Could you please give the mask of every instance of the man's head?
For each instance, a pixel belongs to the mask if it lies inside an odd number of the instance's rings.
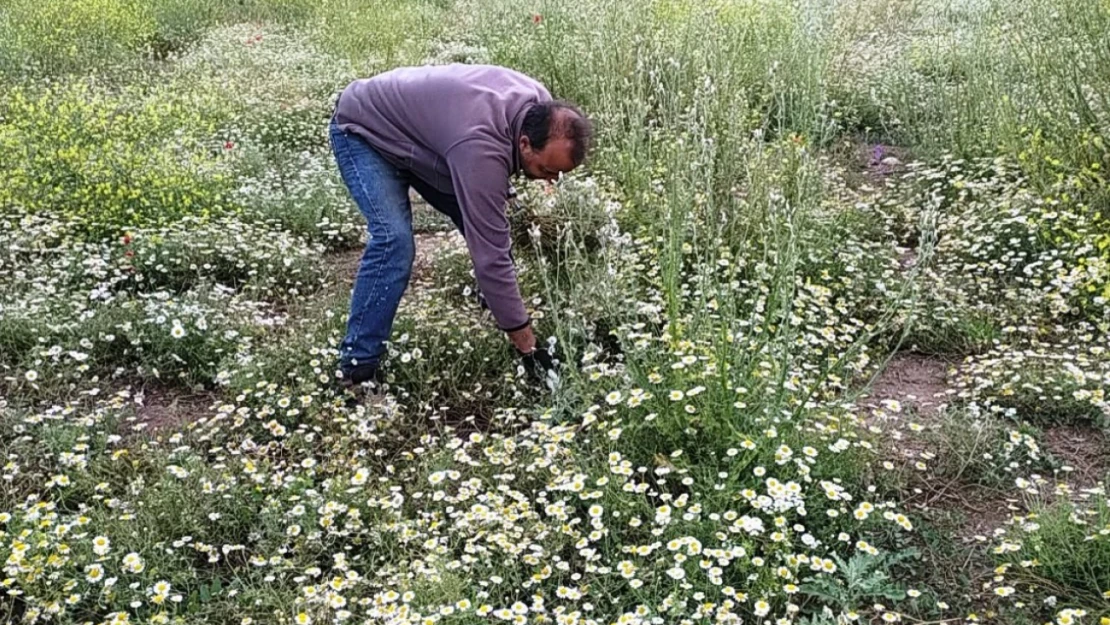
[[[536,104],[526,113],[519,142],[522,167],[526,176],[533,179],[554,180],[561,174],[572,170],[583,162],[589,149],[592,138],[592,128],[590,122],[576,106],[561,101]]]

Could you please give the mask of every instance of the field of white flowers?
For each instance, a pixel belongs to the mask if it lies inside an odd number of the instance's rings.
[[[0,10],[0,619],[6,623],[418,624],[541,623],[572,625],[967,623],[1110,625],[1110,182],[1110,1],[1076,0],[3,0]],[[539,332],[560,362],[560,383],[542,391],[528,384],[505,338],[475,299],[469,257],[446,220],[417,204],[419,264],[390,344],[388,396],[381,405],[351,405],[335,390],[333,369],[365,225],[338,178],[325,133],[334,98],[347,81],[398,65],[460,61],[504,64],[531,74],[593,115],[600,141],[592,162],[551,189],[524,181],[513,213],[518,271]]]

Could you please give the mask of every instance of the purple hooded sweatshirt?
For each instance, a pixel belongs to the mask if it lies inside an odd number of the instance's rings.
[[[335,116],[340,128],[364,138],[388,161],[443,192],[455,195],[460,207],[465,236],[479,286],[496,321],[503,330],[512,331],[528,325],[529,317],[522,300],[510,254],[510,229],[505,209],[509,194],[509,178],[521,169],[518,142],[525,114],[533,103],[551,101],[551,95],[543,85],[516,71],[496,66],[454,64],[450,65],[401,68],[350,83],[340,95]]]

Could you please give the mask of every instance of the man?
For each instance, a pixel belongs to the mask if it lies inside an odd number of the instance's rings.
[[[413,187],[431,206],[450,217],[465,239],[482,294],[493,317],[531,369],[538,363],[550,366],[545,352],[537,351],[531,321],[522,301],[510,253],[510,231],[505,209],[510,193],[509,179],[519,171],[533,179],[553,180],[583,163],[592,135],[590,123],[574,105],[553,99],[543,84],[513,70],[492,65],[454,65],[401,68],[350,83],[341,94],[330,127],[331,142],[342,178],[367,222],[370,236],[358,270],[339,365],[345,387],[381,380],[379,366],[400,300],[410,278],[415,252],[408,191]]]

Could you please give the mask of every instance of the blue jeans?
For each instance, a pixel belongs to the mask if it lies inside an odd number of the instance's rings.
[[[438,191],[389,163],[361,137],[340,129],[333,118],[329,128],[330,140],[341,176],[359,210],[367,221],[369,238],[360,262],[351,299],[346,335],[340,347],[340,367],[345,373],[360,365],[377,365],[384,354],[399,304],[411,276],[415,250],[409,189],[414,188],[436,209],[451,218],[459,230],[463,229],[460,210],[455,196]]]

